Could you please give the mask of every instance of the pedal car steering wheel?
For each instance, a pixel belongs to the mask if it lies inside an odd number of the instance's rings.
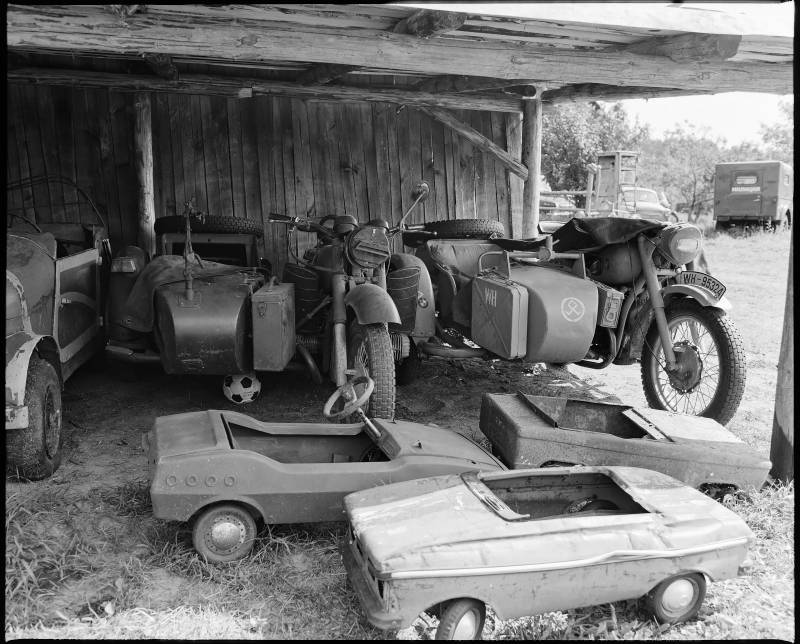
[[[323,407],[323,415],[327,418],[335,419],[350,415],[364,405],[368,400],[374,389],[375,384],[373,380],[367,376],[359,376],[347,382],[335,390]],[[334,404],[340,398],[345,399],[345,404],[343,408],[336,412],[332,412],[332,408]],[[364,391],[360,396],[356,396],[355,385],[365,385]]]

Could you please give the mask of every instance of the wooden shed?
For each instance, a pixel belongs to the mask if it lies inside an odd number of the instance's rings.
[[[93,214],[74,186],[84,188],[107,217],[113,247],[137,242],[153,249],[153,219],[181,213],[187,200],[209,214],[260,220],[268,212],[308,216],[351,214],[363,221],[378,217],[396,222],[410,202],[413,183],[422,178],[430,183],[433,195],[413,217],[414,222],[473,217],[498,219],[515,238],[533,233],[537,216],[542,110],[560,102],[739,91],[792,92],[793,41],[718,10],[654,4],[641,8],[623,4],[522,4],[262,5],[8,5],[7,182],[44,175],[66,177],[68,182],[33,182],[8,191],[7,208],[45,222],[89,220]],[[268,231],[273,264],[280,266],[286,258],[284,230]]]

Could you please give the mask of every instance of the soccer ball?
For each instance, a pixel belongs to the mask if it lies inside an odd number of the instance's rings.
[[[228,375],[224,378],[223,385],[223,392],[227,399],[236,404],[244,404],[254,401],[260,393],[261,389],[261,383],[253,372],[248,374]]]

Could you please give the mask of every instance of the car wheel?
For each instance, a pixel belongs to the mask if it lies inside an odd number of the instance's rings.
[[[479,640],[484,626],[486,611],[485,605],[480,601],[472,599],[458,599],[449,603],[442,613],[439,625],[435,635],[435,640]]]
[[[28,407],[29,423],[27,428],[11,430],[6,433],[7,472],[21,479],[40,480],[48,477],[60,466],[63,437],[62,432],[62,406],[60,382],[54,367],[47,361],[34,354],[30,359],[26,384],[25,403]]]
[[[255,521],[251,515],[244,507],[234,504],[224,504],[211,507],[201,513],[195,521],[193,532],[193,544],[198,553],[211,563],[224,563],[233,561],[243,558],[252,550],[256,533],[256,526]]]
[[[660,623],[677,623],[689,620],[696,615],[705,597],[706,587],[705,577],[699,573],[690,573],[675,576],[663,581],[652,590],[645,598],[648,609]]]

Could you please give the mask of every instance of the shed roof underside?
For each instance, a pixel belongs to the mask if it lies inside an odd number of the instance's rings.
[[[657,4],[638,10],[627,4],[588,5],[557,4],[371,5],[8,5],[9,81],[146,89],[192,88],[247,97],[248,87],[267,94],[274,85],[287,94],[295,87],[301,96],[314,94],[315,88],[340,89],[349,97],[355,87],[469,97],[471,104],[514,111],[535,86],[546,103],[575,100],[602,100],[740,91],[792,93],[793,37],[773,33],[720,10]]]

